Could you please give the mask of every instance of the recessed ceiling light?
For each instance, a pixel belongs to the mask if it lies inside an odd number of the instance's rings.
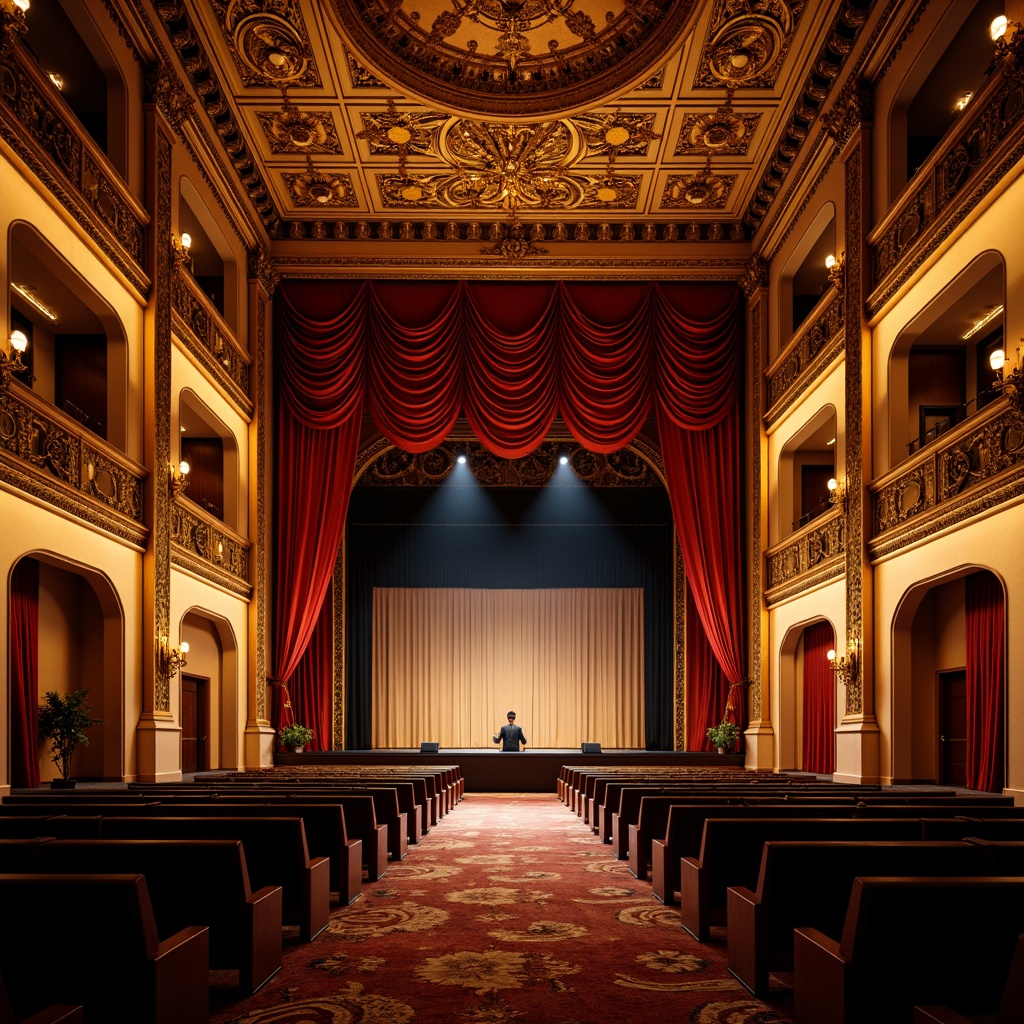
[[[21,285],[12,282],[11,287],[28,302],[35,308],[50,320],[54,322],[58,320],[58,315],[50,309],[34,296],[32,286]]]

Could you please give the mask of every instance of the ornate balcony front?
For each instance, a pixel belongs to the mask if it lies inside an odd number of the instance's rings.
[[[143,484],[147,470],[26,387],[12,382],[0,392],[0,480],[58,510],[141,550],[145,548],[149,530],[143,525]]]
[[[173,279],[172,308],[173,331],[244,417],[250,418],[254,409],[249,390],[249,368],[251,360],[215,307],[183,265],[178,265]]]
[[[845,521],[841,509],[837,507],[816,518],[783,541],[769,549],[766,555],[766,602],[770,607],[844,574],[845,570]]]
[[[171,512],[172,563],[247,600],[251,597],[252,589],[248,576],[250,542],[180,493],[174,497]]]
[[[843,348],[844,342],[842,295],[833,287],[828,290],[810,315],[765,373],[765,424],[770,426],[780,418],[793,403],[821,374]]]
[[[1015,169],[1024,152],[1024,51],[1024,33],[1018,33],[1022,41],[1009,44],[996,68],[977,96],[972,99],[955,125],[915,175],[868,238],[871,266],[871,292],[867,301],[868,316],[876,315],[947,236]]]
[[[1024,420],[1003,398],[943,434],[886,475],[871,483],[874,534],[867,548],[873,560],[884,557],[949,528],[960,526],[966,521],[1024,493]]]
[[[145,271],[145,238],[149,217],[145,209],[130,192],[109,160],[84,129],[48,78],[18,43],[12,45],[0,67],[0,136],[28,166],[64,208],[104,252],[144,303],[148,295],[150,280]]]

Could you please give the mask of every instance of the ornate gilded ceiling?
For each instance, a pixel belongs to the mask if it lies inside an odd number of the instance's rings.
[[[833,92],[874,0],[542,0],[151,0],[185,80],[189,81],[256,214],[274,237],[293,240],[386,239],[433,241],[520,239],[520,248],[568,240],[724,243],[748,241],[770,209],[814,122]]]

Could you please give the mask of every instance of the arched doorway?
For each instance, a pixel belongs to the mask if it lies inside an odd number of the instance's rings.
[[[779,768],[800,770],[822,774],[832,774],[835,766],[835,731],[837,711],[837,689],[826,653],[835,646],[835,628],[826,618],[796,624],[788,631],[780,649],[779,740]]]

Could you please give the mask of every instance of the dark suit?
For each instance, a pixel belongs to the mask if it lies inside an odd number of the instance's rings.
[[[527,741],[522,729],[517,725],[513,724],[509,724],[501,727],[498,734],[494,739],[495,742],[502,742],[502,752],[519,752],[521,743],[525,746]]]

